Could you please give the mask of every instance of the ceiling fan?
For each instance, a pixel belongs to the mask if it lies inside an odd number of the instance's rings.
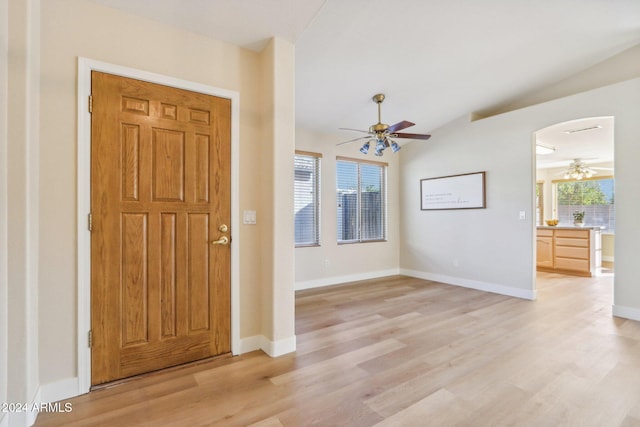
[[[392,125],[389,125],[381,122],[381,105],[385,98],[385,94],[376,94],[371,98],[378,106],[378,123],[370,126],[368,131],[348,128],[339,128],[343,130],[351,130],[366,133],[369,135],[360,137],[337,144],[341,145],[365,139],[367,140],[360,150],[363,154],[367,154],[371,143],[375,143],[375,156],[382,156],[384,150],[390,146],[393,152],[397,152],[402,148],[390,138],[400,138],[426,140],[430,138],[431,135],[426,134],[400,133],[396,131],[403,130],[416,124],[405,120]]]
[[[589,167],[585,162],[580,159],[574,159],[569,165],[566,171],[562,173],[564,179],[573,179],[580,180],[584,178],[590,178],[599,172],[596,170],[612,170],[612,168]]]

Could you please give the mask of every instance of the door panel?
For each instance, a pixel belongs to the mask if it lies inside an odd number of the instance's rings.
[[[230,253],[228,245],[211,245],[223,234],[218,231],[220,224],[230,224],[230,100],[101,73],[92,72],[93,111],[92,116],[92,301],[92,384],[98,384],[219,354],[230,352]]]

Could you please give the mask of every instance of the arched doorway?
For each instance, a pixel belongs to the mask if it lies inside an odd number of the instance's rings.
[[[536,175],[535,184],[536,270],[580,277],[607,277],[611,280],[614,273],[615,206],[614,129],[614,118],[609,116],[584,118],[555,124],[535,132],[534,137],[536,148],[535,165]],[[558,220],[557,225],[550,224],[548,220]],[[577,221],[582,219],[582,225]]]

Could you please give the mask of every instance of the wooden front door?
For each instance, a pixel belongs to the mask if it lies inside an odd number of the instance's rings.
[[[214,242],[224,236],[230,239],[230,100],[97,72],[92,72],[91,211],[92,215],[91,270],[92,385],[99,384],[224,353],[230,352],[230,252],[228,243]]]

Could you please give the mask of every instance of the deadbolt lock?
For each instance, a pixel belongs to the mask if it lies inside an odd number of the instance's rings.
[[[226,224],[223,224],[219,226],[218,230],[223,233],[226,233],[228,230],[228,228]]]

